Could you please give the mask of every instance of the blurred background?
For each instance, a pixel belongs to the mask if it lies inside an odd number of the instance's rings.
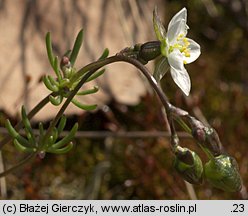
[[[99,57],[104,48],[109,48],[112,56],[123,48],[151,40],[156,40],[152,25],[152,11],[157,4],[160,16],[166,26],[174,14],[184,7],[188,10],[189,37],[200,43],[202,53],[198,61],[186,66],[192,81],[192,89],[189,97],[184,97],[181,92],[175,85],[168,73],[163,80],[167,95],[172,103],[188,111],[203,122],[208,122],[216,129],[227,152],[236,158],[245,187],[238,193],[228,193],[211,187],[207,181],[200,186],[193,186],[197,199],[247,199],[248,176],[247,171],[248,159],[248,131],[247,127],[248,115],[248,71],[248,2],[244,0],[156,0],[152,1],[146,0],[53,0],[26,0],[14,1],[0,0],[0,45],[1,49],[0,56],[0,110],[1,137],[4,136],[4,123],[7,117],[14,123],[18,121],[20,107],[23,103],[29,110],[49,93],[40,81],[43,74],[51,73],[46,55],[45,44],[45,33],[51,31],[55,53],[61,57],[73,44],[76,35],[80,29],[84,28],[84,44],[75,66],[79,68]],[[99,104],[98,110],[92,113],[86,113],[72,106],[68,108],[67,113],[70,119],[67,130],[75,121],[79,122],[80,128],[74,149],[66,155],[48,155],[42,160],[38,158],[16,172],[1,179],[1,199],[187,199],[191,198],[184,181],[173,169],[173,157],[160,103],[150,87],[144,79],[133,67],[118,63],[108,67],[106,73],[92,84],[100,87],[101,91],[96,95],[84,98],[82,102]],[[9,144],[3,148],[0,169],[9,168],[25,157]],[[47,105],[41,113],[33,119],[34,128],[39,121],[48,122],[60,108]],[[205,157],[192,139],[180,132],[180,144],[196,151],[206,161]],[[154,61],[147,66],[152,72],[154,68]]]

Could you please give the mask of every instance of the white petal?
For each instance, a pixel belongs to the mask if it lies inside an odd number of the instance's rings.
[[[168,30],[167,37],[170,44],[171,44],[175,43],[177,39],[180,34],[187,35],[187,31],[188,27],[186,24],[186,20],[182,19],[183,20],[180,20],[176,22],[168,28]]]
[[[175,68],[177,70],[183,70],[184,68],[183,58],[183,54],[177,49],[175,50],[168,55],[168,61],[171,67]]]
[[[187,39],[190,44],[188,47],[189,49],[190,57],[185,57],[185,55],[183,60],[187,63],[185,64],[187,64],[192,62],[196,60],[199,56],[201,54],[200,45],[193,40],[188,38]]]
[[[186,96],[188,96],[191,88],[191,83],[190,78],[185,68],[182,69],[184,70],[178,70],[172,67],[171,66],[170,72],[171,70],[171,75],[174,81],[183,92]]]
[[[179,21],[184,20],[185,20],[185,24],[187,20],[187,10],[188,9],[184,8],[182,9],[176,14],[175,14],[169,23],[168,28],[168,29],[172,28],[170,27]]]

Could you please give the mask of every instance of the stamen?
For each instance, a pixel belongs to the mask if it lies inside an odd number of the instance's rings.
[[[185,57],[190,57],[190,49],[188,48],[190,44],[190,43],[183,33],[182,33],[178,35],[177,38],[178,43],[176,43],[169,47],[169,53],[171,53],[174,49],[178,49]],[[186,65],[186,62],[185,63]]]
[[[180,50],[181,53],[185,52],[187,49],[186,47],[182,47]]]
[[[177,41],[181,40],[184,36],[185,35],[181,33],[181,34],[178,35],[177,40]]]
[[[190,57],[190,55],[189,51],[185,51],[185,53],[184,51],[185,57]]]

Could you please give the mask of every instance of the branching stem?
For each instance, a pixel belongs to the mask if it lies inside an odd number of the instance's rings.
[[[125,62],[131,64],[140,70],[145,77],[146,77],[150,84],[157,94],[165,109],[170,122],[172,119],[172,115],[170,115],[170,110],[171,106],[166,96],[159,87],[156,81],[153,77],[149,72],[149,71],[142,63],[135,59],[119,54],[116,55],[102,60],[91,63],[80,69],[76,74],[78,74],[73,78],[76,80],[82,76],[81,80],[70,94],[60,109],[55,117],[52,121],[47,131],[45,137],[45,141],[51,134],[53,129],[56,125],[70,103],[73,98],[77,93],[90,76],[92,76],[96,71],[102,67],[112,63],[119,62]],[[53,93],[46,97],[38,104],[32,109],[28,115],[29,120],[34,117],[49,101],[49,96],[57,96]],[[31,159],[34,158],[35,154],[31,154],[17,165],[2,173],[0,173],[0,177],[2,177],[13,171],[18,169],[25,164]],[[0,149],[7,143],[12,139],[8,134],[0,143]],[[14,128],[18,131],[23,127],[22,122],[19,122]],[[174,127],[169,129],[173,131],[174,131]]]

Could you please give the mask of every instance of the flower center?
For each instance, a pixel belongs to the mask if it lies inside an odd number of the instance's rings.
[[[184,34],[179,34],[176,40],[177,42],[169,47],[169,53],[171,53],[174,49],[178,49],[185,57],[190,57],[190,51],[189,47],[190,43],[187,38],[186,38]],[[184,63],[186,63],[185,61]]]

